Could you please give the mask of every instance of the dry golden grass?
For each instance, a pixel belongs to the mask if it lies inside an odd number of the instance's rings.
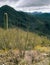
[[[46,47],[44,45],[43,47],[38,45],[37,47],[36,45],[34,49],[37,50],[39,50],[41,52],[50,52],[50,47]]]
[[[32,33],[28,31],[29,32],[25,31],[24,31],[20,29],[16,28],[5,30],[0,28],[0,49],[15,49],[15,48],[23,50],[24,49],[33,49],[34,47],[35,46],[40,45],[45,46],[49,46],[50,44],[50,40],[45,36],[39,36],[38,34]]]

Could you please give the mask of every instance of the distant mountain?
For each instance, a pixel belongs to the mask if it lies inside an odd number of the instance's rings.
[[[3,27],[4,25],[4,13],[7,13],[9,18],[9,28],[12,27],[17,27],[17,26],[26,30],[27,29],[30,31],[35,32],[39,32],[43,34],[49,34],[50,36],[50,13],[36,13],[38,12],[34,13],[30,13],[32,14],[20,11],[17,11],[11,7],[6,5],[5,5],[1,7],[0,10],[0,27]],[[40,14],[40,15],[39,16],[39,14]]]
[[[39,15],[43,13],[41,12],[33,12],[31,13],[32,15],[39,14]]]

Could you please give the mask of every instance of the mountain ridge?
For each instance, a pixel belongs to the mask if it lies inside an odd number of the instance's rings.
[[[9,18],[9,28],[12,27],[17,27],[17,26],[24,29],[28,29],[28,30],[33,32],[37,31],[41,33],[41,32],[45,34],[49,34],[50,36],[50,14],[48,13],[43,13],[39,15],[40,14],[35,14],[23,12],[21,11],[17,11],[11,7],[7,5],[3,5],[5,6],[0,7],[0,27],[3,27],[4,25],[4,20],[3,22],[4,18],[4,13],[7,13]]]

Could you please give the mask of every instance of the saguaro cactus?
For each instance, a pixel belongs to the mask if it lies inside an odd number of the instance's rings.
[[[8,14],[6,13],[4,13],[4,28],[7,29],[8,29]]]

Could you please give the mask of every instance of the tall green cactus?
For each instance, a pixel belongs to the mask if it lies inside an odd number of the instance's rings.
[[[4,13],[4,27],[7,31],[8,27],[8,14],[6,13]]]

